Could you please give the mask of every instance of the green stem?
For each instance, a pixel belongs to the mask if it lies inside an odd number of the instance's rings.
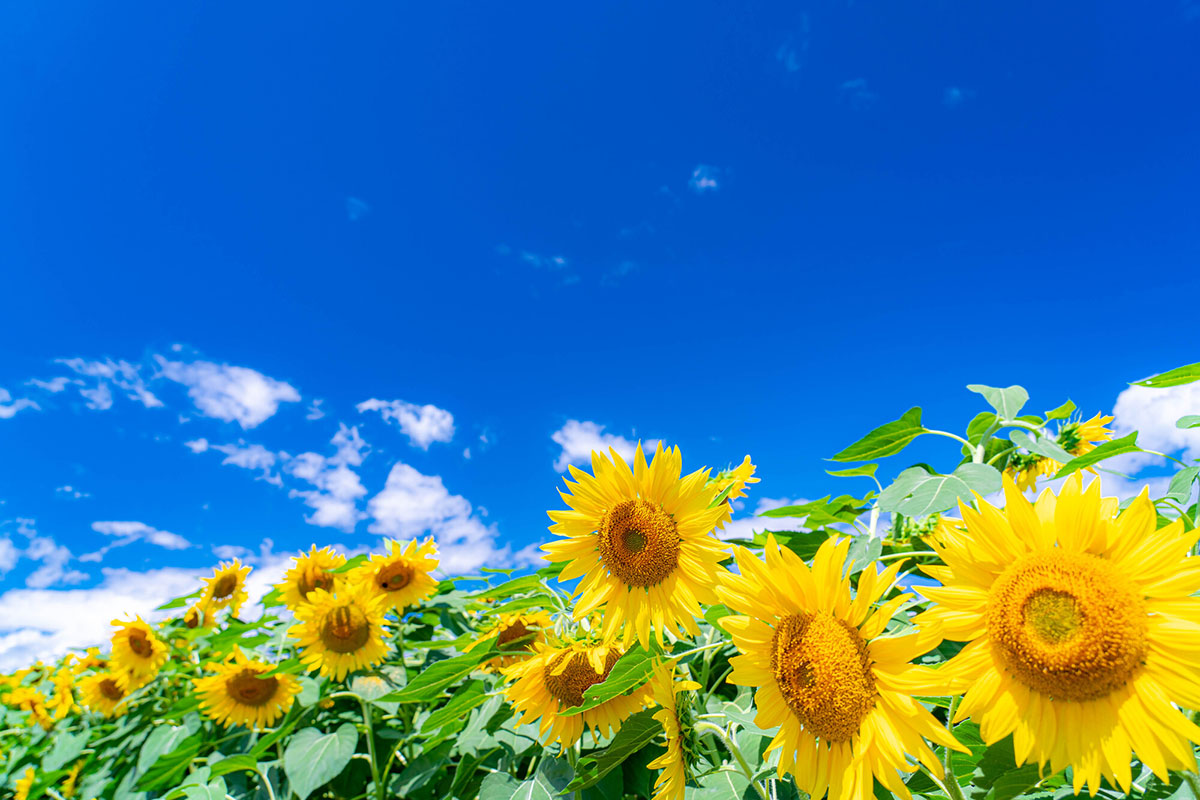
[[[1193,772],[1185,771],[1182,774],[1185,781],[1188,785],[1194,797],[1200,797],[1200,776]]]
[[[366,700],[348,692],[346,694],[357,697],[362,708],[364,724],[366,729],[370,766],[377,800],[385,800],[385,788],[382,784],[377,762],[373,730],[373,721],[371,708]]]
[[[900,553],[894,553],[881,556],[876,558],[875,561],[880,562],[897,559],[920,556],[936,556],[939,554],[935,551],[929,550],[918,550],[914,551],[908,551]]]
[[[961,788],[954,773],[951,748],[944,747],[944,787],[950,800],[964,800]],[[948,729],[952,729],[954,716],[961,697],[956,695],[951,698],[947,714],[947,723]]]
[[[1151,450],[1143,450],[1145,453],[1162,457],[1173,461],[1183,467],[1188,467],[1188,464],[1181,460],[1167,454]]]
[[[754,787],[762,800],[770,800],[768,795],[761,783],[756,780],[754,773],[725,729],[711,722],[701,721],[692,726],[694,731],[707,730],[717,735],[722,741],[738,763],[740,768]],[[962,800],[961,795],[955,800]]]
[[[1016,446],[1010,446],[1001,450],[988,459],[986,463],[990,465],[1012,451],[1016,450]]]
[[[270,800],[275,800],[275,795],[271,785],[265,774],[257,769],[253,770],[258,776],[267,793]]]
[[[686,656],[727,645],[729,643],[724,639],[719,640],[719,641],[708,644],[687,650],[680,654],[671,656],[674,659],[680,659]]]
[[[1001,427],[1017,427],[1026,429],[1034,432],[1041,433],[1045,430],[1044,426],[1040,426],[1020,420],[1003,420],[999,423]]]
[[[966,446],[973,454],[976,450],[976,446],[969,441],[955,434],[949,432],[931,429],[925,429],[924,433],[944,436],[955,440]]]

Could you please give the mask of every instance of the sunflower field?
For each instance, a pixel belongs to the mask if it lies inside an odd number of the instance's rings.
[[[189,595],[166,602],[152,619],[115,619],[110,644],[0,675],[0,797],[219,800],[538,799],[751,800],[905,798],[1008,800],[1018,797],[1200,798],[1195,748],[1200,742],[1200,565],[1195,497],[1200,467],[1166,456],[1160,498],[1146,490],[1122,500],[1105,493],[1101,463],[1114,456],[1143,452],[1135,431],[1115,439],[1109,416],[1080,414],[1071,402],[1037,415],[1024,388],[973,385],[981,410],[959,433],[925,427],[920,407],[911,409],[832,456],[847,493],[767,511],[752,538],[733,539],[727,530],[734,505],[758,483],[751,457],[719,473],[687,466],[678,448],[593,454],[590,469],[572,468],[553,510],[543,569],[441,578],[434,541],[388,542],[382,553],[347,556],[327,547],[302,552],[252,613],[245,586],[250,566],[224,562]],[[940,463],[901,467],[894,458],[920,436],[945,444]],[[1138,382],[1157,389],[1200,380],[1200,364]],[[1179,419],[1180,428],[1200,426],[1200,415]]]

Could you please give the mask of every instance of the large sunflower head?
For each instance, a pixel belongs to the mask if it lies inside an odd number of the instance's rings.
[[[112,637],[112,661],[118,679],[126,691],[131,691],[150,681],[157,673],[168,657],[167,646],[153,632],[149,625],[138,616],[134,621],[128,621],[113,619],[111,624],[119,628]]]
[[[560,574],[560,582],[582,578],[573,593],[580,596],[573,613],[578,620],[603,607],[603,636],[615,640],[624,625],[623,645],[627,646],[635,638],[647,647],[652,629],[662,642],[663,632],[699,634],[695,619],[702,614],[699,603],[716,603],[714,587],[728,548],[710,533],[730,517],[730,505],[725,503],[712,504],[718,492],[708,481],[708,470],[699,470],[681,478],[682,459],[678,448],[664,449],[660,442],[649,466],[639,443],[632,469],[614,449],[608,457],[593,451],[593,474],[569,466],[574,482],[566,481],[570,493],[559,493],[570,509],[547,512],[554,522],[549,531],[566,538],[544,545],[547,561],[568,562]]]
[[[214,613],[226,608],[230,609],[230,614],[236,617],[241,607],[248,599],[246,588],[246,580],[251,570],[251,566],[242,566],[239,558],[228,562],[221,562],[214,570],[214,575],[210,578],[203,579],[205,584],[202,600]]]
[[[535,650],[536,643],[546,643],[546,633],[553,629],[553,621],[549,614],[543,611],[535,611],[524,613],[506,613],[495,616],[485,622],[478,631],[475,639],[465,646],[464,652],[469,652],[495,637],[495,648],[505,654],[489,660],[483,664],[484,669],[494,670],[509,666],[530,656]]]
[[[350,580],[363,586],[366,592],[383,598],[387,608],[401,611],[426,599],[436,591],[437,581],[428,574],[436,569],[439,563],[436,545],[432,537],[422,542],[410,541],[405,544],[395,540],[388,540],[388,553],[374,555],[351,572]]]
[[[65,667],[56,672],[52,680],[55,688],[54,696],[45,704],[56,720],[61,720],[79,709],[74,693],[75,678],[69,668]]]
[[[121,717],[129,708],[125,702],[127,694],[117,676],[110,672],[105,671],[85,676],[79,680],[79,688],[83,705],[90,710],[109,718]]]
[[[579,741],[585,731],[590,728],[595,736],[613,734],[627,717],[650,704],[649,689],[644,686],[577,714],[564,716],[562,712],[583,704],[586,689],[606,679],[624,651],[614,645],[589,642],[576,642],[560,647],[537,643],[530,658],[501,670],[510,683],[503,690],[524,724],[540,720],[540,737],[546,745],[556,740],[564,750]]]
[[[690,716],[687,699],[678,695],[701,688],[697,682],[686,680],[675,680],[675,661],[666,661],[658,666],[650,684],[654,701],[661,707],[654,715],[663,727],[666,740],[666,749],[663,755],[648,764],[647,768],[663,770],[654,783],[655,792],[651,800],[679,800],[683,799],[691,759],[691,755],[685,743],[684,737]]]
[[[294,558],[292,567],[288,569],[283,582],[277,584],[283,603],[293,609],[306,602],[309,593],[318,588],[334,593],[343,577],[331,571],[345,563],[345,556],[328,547],[318,550],[315,543],[308,553],[302,553]]]
[[[302,661],[309,670],[320,670],[320,674],[340,681],[350,672],[373,666],[381,662],[389,651],[383,637],[386,627],[386,598],[359,584],[346,583],[336,595],[322,589],[314,589],[308,596],[308,601],[293,611],[299,622],[289,630],[289,635],[297,639]]]
[[[1049,763],[1055,771],[1072,765],[1074,790],[1098,791],[1102,777],[1127,792],[1132,784],[1131,750],[1165,782],[1168,770],[1196,770],[1191,743],[1200,743],[1200,730],[1177,707],[1200,708],[1200,567],[1200,558],[1188,557],[1200,530],[1185,531],[1180,520],[1156,529],[1156,513],[1145,489],[1119,517],[1116,498],[1102,498],[1099,478],[1085,489],[1077,472],[1068,478],[1057,497],[1047,489],[1032,505],[1009,479],[1004,480],[1004,510],[977,499],[979,510],[961,505],[962,527],[933,543],[945,565],[923,568],[943,585],[921,590],[937,604],[917,619],[940,629],[946,638],[967,643],[945,666],[969,685],[956,719],[975,718],[986,744],[1012,734],[1017,762]]]
[[[224,663],[211,666],[212,675],[193,680],[205,715],[226,726],[239,725],[256,730],[270,727],[290,709],[295,695],[301,690],[297,680],[285,674],[267,675],[275,666],[259,661],[249,659],[239,650],[235,649],[233,657]]]
[[[909,663],[940,643],[935,635],[916,633],[901,637],[879,638],[890,619],[911,597],[903,593],[875,607],[891,587],[902,564],[896,563],[879,574],[871,564],[861,574],[856,592],[852,597],[845,563],[850,540],[827,540],[817,551],[811,568],[791,549],[780,548],[773,536],[768,536],[763,561],[741,546],[735,549],[739,574],[726,573],[717,594],[736,615],[720,620],[742,654],[731,658],[733,684],[756,688],[757,725],[764,728],[781,727],[767,750],[780,749],[778,774],[792,773],[798,786],[815,798],[829,793],[829,800],[870,800],[874,779],[899,797],[911,797],[899,774],[915,771],[914,758],[940,778],[943,769],[925,739],[954,748],[963,749],[914,696],[949,694],[950,688],[935,670]]]

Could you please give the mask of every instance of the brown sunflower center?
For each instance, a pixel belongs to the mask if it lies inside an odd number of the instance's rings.
[[[408,565],[401,563],[392,563],[381,567],[377,572],[375,578],[377,585],[384,591],[395,591],[405,588],[411,581],[413,576],[412,571]]]
[[[1055,699],[1081,702],[1101,697],[1124,685],[1141,668],[1147,649],[1147,613],[1144,601],[1129,581],[1108,562],[1091,554],[1047,552],[1031,554],[1015,562],[995,581],[989,595],[986,616],[987,628],[999,661],[1017,679],[1031,689]]]
[[[661,583],[674,572],[679,563],[680,539],[673,518],[660,508],[642,499],[621,501],[604,514],[599,531],[599,551],[601,559],[608,570],[626,585],[646,588]]]
[[[272,700],[275,695],[278,685],[278,680],[273,676],[261,677],[259,672],[247,667],[225,681],[227,695],[240,704],[251,706],[261,706]]]
[[[336,653],[346,653],[355,652],[368,642],[370,635],[370,624],[363,610],[351,605],[343,605],[335,608],[326,615],[320,630],[320,638],[326,647]]]
[[[185,617],[185,624],[187,628],[192,629],[196,628],[200,622],[200,612],[195,609],[191,609]]]
[[[848,741],[858,732],[861,722],[875,705],[877,693],[866,642],[855,627],[826,613],[811,615],[795,614],[781,620],[772,639],[771,668],[786,704],[808,731],[832,742]]]
[[[498,634],[496,647],[498,650],[515,652],[532,650],[534,630],[527,627],[523,621],[518,620],[502,628]]]
[[[98,682],[99,692],[107,699],[111,701],[120,701],[125,695],[124,691],[118,686],[114,679],[107,677]]]
[[[331,590],[334,582],[334,576],[329,571],[319,568],[312,568],[304,572],[299,579],[297,585],[301,597],[307,597],[308,594],[316,589]]]
[[[231,597],[236,589],[237,585],[237,576],[232,573],[225,573],[213,585],[212,592],[214,599],[221,600]]]
[[[131,650],[138,656],[144,658],[151,657],[153,650],[152,646],[145,632],[139,629],[135,629],[129,634],[128,643]]]
[[[545,686],[550,695],[559,701],[561,707],[571,707],[581,705],[584,699],[583,694],[586,688],[604,681],[621,655],[615,650],[609,650],[605,658],[605,666],[602,673],[596,673],[585,653],[569,651],[558,654],[544,667],[543,678]],[[563,661],[570,659],[561,671],[554,674]]]

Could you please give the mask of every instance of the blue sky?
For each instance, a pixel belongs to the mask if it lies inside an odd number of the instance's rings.
[[[2,14],[0,237],[0,449],[0,664],[88,639],[96,629],[75,610],[137,611],[184,589],[221,554],[250,554],[266,580],[290,552],[316,542],[370,548],[383,535],[439,534],[456,568],[520,563],[545,532],[561,467],[600,435],[679,443],[688,467],[723,466],[751,453],[763,478],[751,500],[808,497],[854,488],[826,476],[824,459],[869,428],[921,403],[931,424],[959,429],[980,407],[965,383],[1026,384],[1040,410],[1070,397],[1089,413],[1113,408],[1127,381],[1200,359],[1193,319],[1200,282],[1196,186],[1200,184],[1200,7],[1195,2],[934,4],[923,7],[861,1],[788,4],[397,4],[122,5],[10,3]]]

